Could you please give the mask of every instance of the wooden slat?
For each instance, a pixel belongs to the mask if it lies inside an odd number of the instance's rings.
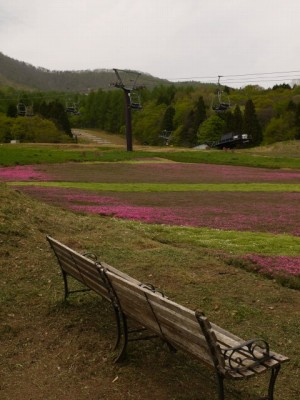
[[[87,264],[93,265],[95,262],[91,259],[80,254],[74,250],[63,244],[53,238],[47,235],[47,239],[51,245],[54,251],[59,250],[66,253],[72,254],[72,256],[77,257],[82,260],[86,260]],[[139,281],[135,279],[114,267],[113,267],[108,264],[104,262],[100,262],[101,265],[106,269],[124,278],[125,279],[138,284],[140,283]]]
[[[183,348],[188,349],[194,355],[201,354],[209,360],[207,344],[199,330],[199,325],[197,326],[194,315],[190,312],[188,312],[180,306],[176,307],[176,304],[172,302],[172,308],[170,311],[165,305],[164,309],[162,306],[164,302],[170,303],[167,299],[159,297],[146,289],[135,285],[130,282],[126,282],[119,277],[107,272],[107,275],[114,289],[121,304],[122,310],[125,314],[143,324],[148,328],[153,330],[165,339]],[[189,326],[184,324],[189,316],[189,321],[194,328],[189,330]],[[149,299],[157,299],[157,304]],[[182,310],[184,315],[179,315]],[[180,311],[176,314],[176,308]]]
[[[58,259],[63,270],[77,280],[107,299],[110,299],[106,288],[102,280],[99,272],[95,263],[91,260],[75,252],[63,245],[59,244],[55,240],[52,244],[52,247]]]

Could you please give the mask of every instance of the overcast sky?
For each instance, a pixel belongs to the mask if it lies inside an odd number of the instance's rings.
[[[52,70],[76,70],[106,68],[134,69],[162,78],[177,80],[181,78],[210,77],[209,81],[216,81],[218,75],[224,75],[223,81],[238,80],[237,86],[243,86],[246,80],[258,80],[258,76],[236,77],[228,77],[228,75],[285,72],[284,74],[263,75],[262,79],[282,79],[288,82],[294,77],[300,77],[300,0],[46,0],[0,0],[0,51],[10,57]],[[286,74],[289,71],[298,71],[292,74]]]

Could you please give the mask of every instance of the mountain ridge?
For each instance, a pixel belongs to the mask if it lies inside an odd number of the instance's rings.
[[[91,70],[69,70],[63,71],[51,70],[41,67],[36,67],[28,63],[14,59],[0,52],[0,86],[10,86],[16,89],[31,90],[53,91],[72,92],[87,92],[91,90],[95,90],[102,89],[107,90],[112,82],[116,82],[116,76],[114,70],[110,69],[102,68]],[[172,84],[167,80],[155,77],[147,73],[138,71],[129,71],[135,72],[140,74],[138,84],[150,87],[161,85]]]

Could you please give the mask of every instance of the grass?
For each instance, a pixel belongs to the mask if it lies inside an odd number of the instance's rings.
[[[97,183],[75,182],[53,182],[49,181],[45,182],[22,182],[10,182],[9,185],[18,186],[31,186],[52,187],[69,188],[86,190],[124,192],[188,192],[197,191],[220,192],[300,192],[300,184],[268,183],[246,183],[210,184],[206,183],[200,184],[196,184],[152,183]]]
[[[243,232],[149,224],[96,215],[78,214],[34,200],[23,193],[2,184],[0,189],[0,371],[3,379],[0,388],[1,398],[8,400],[21,398],[61,400],[71,397],[82,400],[87,398],[113,400],[153,398],[164,400],[194,400],[216,398],[213,373],[182,354],[169,354],[158,342],[130,343],[128,360],[119,366],[111,362],[111,348],[115,331],[111,310],[93,294],[73,296],[68,303],[63,303],[63,284],[57,263],[44,237],[49,234],[80,252],[93,252],[99,258],[144,282],[150,282],[162,290],[172,299],[193,309],[202,309],[212,321],[246,339],[262,337],[270,343],[271,349],[290,357],[290,363],[283,366],[275,389],[276,399],[293,400],[300,397],[299,375],[300,371],[300,302],[299,291],[289,288],[287,280],[269,279],[256,273],[255,268],[242,258],[246,253],[267,256],[299,256],[300,238],[292,235],[277,235],[255,232]],[[127,152],[86,146],[0,146],[1,164],[8,165],[72,161],[129,161],[162,157],[176,161],[228,163],[232,165],[265,164],[258,166],[299,168],[297,157],[291,159],[277,152],[276,158],[239,153],[183,151],[179,150]],[[168,183],[168,191],[190,188],[220,190],[254,189],[294,191],[298,184],[250,183],[246,185],[226,184],[180,185]],[[256,399],[266,392],[267,376],[237,384],[226,382],[226,399]],[[120,184],[116,182],[108,185],[115,190],[151,190],[157,193],[167,186],[158,184]],[[81,189],[108,190],[107,185],[77,183]],[[75,182],[47,182],[56,186],[67,184],[73,186]],[[299,277],[289,285],[299,289]]]
[[[169,242],[177,241],[183,244],[191,244],[203,249],[221,251],[228,254],[241,255],[252,253],[267,255],[282,255],[297,256],[300,252],[300,238],[289,235],[277,235],[265,233],[253,232],[240,232],[201,228],[179,227],[172,227],[161,225],[141,225],[143,230],[155,238],[155,240]]]
[[[60,163],[73,161],[77,162],[84,161],[94,161],[99,159],[101,153],[110,150],[106,147],[102,147],[94,148],[81,146],[81,150],[78,150],[78,146],[74,145],[32,145],[16,144],[10,145],[2,144],[0,147],[0,155],[1,165],[5,166],[33,164],[54,163]]]
[[[57,263],[46,242],[45,235],[49,234],[82,253],[88,251],[98,255],[101,259],[146,282],[150,282],[162,289],[170,298],[190,307],[203,309],[212,321],[246,339],[259,336],[270,342],[271,349],[289,356],[292,361],[282,367],[275,390],[276,398],[283,400],[294,400],[299,397],[300,345],[299,341],[300,301],[299,292],[225,262],[217,253],[217,244],[229,251],[238,251],[229,240],[236,237],[237,246],[262,246],[269,238],[270,242],[265,251],[276,252],[276,246],[295,248],[299,244],[284,236],[242,234],[238,233],[150,225],[98,216],[75,214],[37,201],[2,184],[0,194],[0,294],[0,312],[1,350],[0,366],[2,378],[1,397],[5,400],[21,398],[60,400],[71,397],[81,400],[88,398],[114,400],[150,398],[154,397],[163,400],[187,400],[203,398],[216,398],[213,372],[181,354],[170,354],[157,341],[130,343],[128,360],[120,365],[111,363],[111,349],[115,328],[111,310],[95,296],[90,294],[73,296],[67,304],[62,303],[63,284]],[[266,393],[267,375],[238,384],[226,381],[227,400],[241,399],[254,400]]]
[[[255,167],[278,168],[300,168],[300,157],[288,157],[277,153],[276,157],[269,154],[261,156],[258,152],[250,153],[239,151],[233,152],[228,152],[211,150],[207,151],[185,150],[173,148],[167,151],[163,148],[153,148],[146,150],[136,150],[132,152],[106,147],[102,147],[77,145],[42,145],[4,144],[0,146],[0,160],[2,166],[20,165],[42,163],[59,163],[71,161],[97,161],[110,162],[138,160],[142,158],[149,159],[159,157],[178,162],[193,163],[201,163],[250,166]]]

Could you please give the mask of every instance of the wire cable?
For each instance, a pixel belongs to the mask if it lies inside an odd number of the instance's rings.
[[[299,76],[292,76],[289,74],[300,74],[300,70],[291,70],[287,71],[281,71],[265,72],[253,73],[233,74],[213,76],[199,76],[180,78],[171,78],[170,81],[187,81],[198,80],[203,81],[208,79],[212,79],[216,80],[220,77],[223,81],[235,83],[246,82],[253,82],[257,81],[261,82],[280,81],[286,79],[286,80],[299,79]],[[237,79],[239,78],[246,78],[244,79]],[[246,79],[247,76],[250,79]],[[213,81],[208,83],[214,83]]]

